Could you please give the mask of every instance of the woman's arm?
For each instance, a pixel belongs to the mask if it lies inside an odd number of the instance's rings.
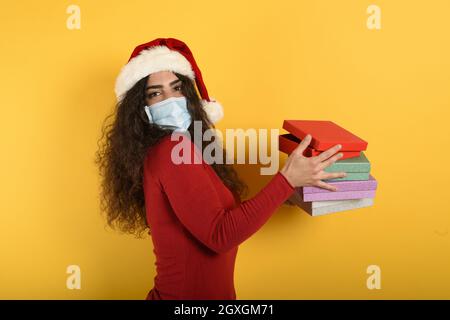
[[[212,250],[218,253],[225,252],[240,244],[257,231],[283,202],[288,199],[295,189],[280,172],[274,175],[268,183],[252,198],[244,201],[234,208],[224,208],[215,187],[207,171],[209,164],[204,162],[188,164],[175,164],[171,158],[171,152],[173,147],[180,142],[170,140],[166,138],[160,144],[156,153],[151,161],[157,161],[157,165],[153,164],[146,166],[147,170],[152,167],[159,178],[160,183],[169,200],[174,211],[181,222],[195,237]],[[192,141],[189,141],[193,155],[201,156],[200,152]]]

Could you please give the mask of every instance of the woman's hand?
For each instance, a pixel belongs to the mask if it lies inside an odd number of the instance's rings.
[[[330,173],[323,171],[326,168],[342,157],[342,153],[335,154],[341,147],[341,145],[337,145],[323,152],[317,156],[307,158],[309,157],[302,156],[304,151],[311,141],[311,135],[308,134],[301,142],[297,148],[290,154],[284,166],[280,171],[293,187],[313,186],[320,187],[332,191],[336,191],[337,188],[322,181],[322,179],[329,179],[345,177],[347,173],[343,172]]]

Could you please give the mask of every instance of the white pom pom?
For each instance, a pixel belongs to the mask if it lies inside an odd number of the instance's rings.
[[[213,124],[217,122],[223,118],[224,114],[223,108],[222,105],[213,98],[211,98],[211,102],[203,99],[202,102],[203,107],[208,116],[208,117]]]

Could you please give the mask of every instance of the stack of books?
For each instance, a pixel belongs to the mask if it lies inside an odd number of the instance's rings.
[[[311,142],[302,155],[307,157],[316,156],[339,143],[343,147],[336,153],[342,153],[343,157],[324,169],[325,172],[346,172],[346,176],[342,178],[328,179],[323,181],[336,187],[338,191],[332,191],[322,188],[313,186],[297,187],[294,193],[289,200],[294,203],[312,216],[316,216],[370,206],[374,204],[375,193],[377,188],[377,181],[370,173],[371,165],[364,152],[367,148],[368,143],[362,139],[331,121],[311,120],[285,120],[282,127],[290,133],[279,135],[279,150],[288,154],[293,151],[308,133],[312,136]]]

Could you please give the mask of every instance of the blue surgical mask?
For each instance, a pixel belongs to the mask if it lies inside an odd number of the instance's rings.
[[[164,127],[168,125],[170,129],[174,128],[174,131],[186,131],[191,124],[192,120],[187,108],[187,101],[185,97],[171,97],[150,106],[145,106],[144,108],[147,115],[150,123],[154,123]]]

